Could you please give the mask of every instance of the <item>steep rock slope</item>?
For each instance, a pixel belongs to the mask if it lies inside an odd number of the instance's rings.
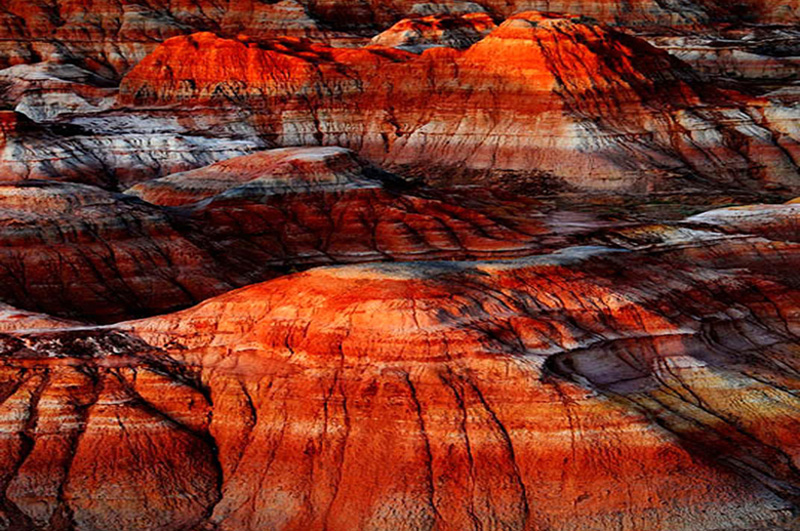
[[[370,160],[406,175],[419,175],[432,182],[468,182],[489,177],[533,187],[638,190],[726,184],[733,187],[796,186],[798,182],[797,112],[730,92],[721,92],[698,81],[687,66],[644,42],[580,18],[527,13],[511,17],[485,38],[463,52],[447,48],[432,48],[419,55],[377,47],[358,49],[330,48],[289,39],[266,44],[222,39],[206,33],[169,40],[127,75],[121,86],[120,100],[150,114],[178,104],[204,110],[210,117],[242,109],[265,138],[281,145],[334,144],[353,148]]]
[[[19,528],[274,529],[474,529],[498,527],[517,529],[791,529],[796,506],[798,446],[798,292],[784,276],[742,268],[734,272],[718,268],[712,260],[682,261],[686,250],[762,241],[733,226],[692,221],[655,230],[630,251],[581,246],[550,255],[505,261],[364,265],[317,269],[234,291],[179,313],[107,327],[10,332],[2,336],[3,399],[0,416],[8,436],[0,438],[5,474],[0,507],[6,520]],[[762,263],[800,256],[765,246]]]

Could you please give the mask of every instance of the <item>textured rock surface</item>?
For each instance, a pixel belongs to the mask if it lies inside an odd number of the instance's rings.
[[[145,116],[129,116],[124,113],[107,114],[99,118],[92,116],[76,119],[69,123],[34,123],[23,114],[13,111],[0,111],[0,182],[11,182],[27,179],[34,179],[81,182],[113,190],[124,188],[136,182],[202,166],[263,148],[264,144],[248,127],[238,124],[229,129],[219,120],[206,124],[173,116],[153,120]],[[226,138],[213,138],[207,134],[209,126],[222,133]],[[39,115],[48,113],[47,106],[37,106],[34,113]]]
[[[351,151],[338,147],[288,148],[262,151],[248,156],[236,157],[208,166],[141,183],[130,188],[126,193],[135,195],[151,203],[168,206],[174,206],[192,203],[223,194],[231,198],[246,196],[248,192],[265,196],[292,193],[338,191],[356,187],[381,187],[381,182],[369,177],[370,169],[355,158]]]
[[[662,2],[639,0],[622,3],[603,0],[567,0],[556,2],[541,0],[482,0],[471,2],[447,0],[428,2],[405,0],[352,2],[347,0],[285,0],[277,2],[188,0],[184,1],[149,0],[145,2],[98,0],[89,2],[30,0],[9,0],[0,7],[0,66],[27,63],[62,55],[74,58],[92,70],[113,76],[126,71],[166,38],[197,31],[213,31],[232,37],[242,32],[256,39],[285,35],[336,41],[349,38],[333,28],[363,32],[387,28],[402,18],[415,14],[466,13],[487,10],[496,17],[503,18],[524,10],[564,12],[592,17],[607,23],[643,28],[685,27],[725,21],[739,21],[788,24],[797,23],[799,11],[797,0],[752,0],[734,3],[714,1]]]
[[[51,121],[64,114],[97,112],[108,109],[114,104],[116,93],[111,86],[110,81],[95,75],[74,65],[55,62],[43,62],[33,65],[20,65],[0,70],[0,103],[3,107],[13,109],[38,122]]]
[[[701,73],[709,77],[725,77],[744,80],[751,84],[755,81],[769,82],[773,88],[776,83],[795,80],[800,72],[800,33],[796,27],[764,27],[756,27],[724,29],[709,35],[687,34],[676,36],[657,36],[649,38],[652,43],[690,64]]]
[[[721,221],[731,215],[725,212],[628,234],[629,250],[578,246],[554,254],[507,261],[365,265],[315,269],[235,291],[179,313],[109,327],[14,331],[3,335],[0,459],[4,461],[3,515],[16,528],[262,529],[548,528],[553,529],[792,529],[798,483],[797,356],[800,307],[797,276],[717,267],[711,258],[684,262],[685,252],[765,240]],[[763,246],[762,264],[800,257],[778,247]],[[795,207],[750,208],[776,212]]]
[[[800,186],[800,114],[798,2],[782,0],[603,0],[281,0],[0,0],[0,530],[424,530],[695,531],[800,529],[800,199],[778,205]]]
[[[464,52],[435,47],[419,55],[381,48],[343,49],[285,40],[267,45],[218,38],[208,32],[169,40],[128,74],[121,85],[121,100],[151,113],[176,104],[201,106],[211,116],[223,109],[246,109],[251,123],[268,139],[282,145],[331,144],[351,147],[370,160],[406,175],[419,175],[431,182],[467,182],[490,177],[531,187],[647,190],[706,185],[736,187],[797,186],[797,110],[789,107],[774,108],[766,101],[717,90],[698,81],[687,66],[646,43],[578,17],[559,17],[526,12],[507,20],[496,30]]]
[[[425,17],[404,19],[378,35],[371,40],[372,44],[376,45],[399,48],[414,52],[420,52],[428,48],[436,46],[443,46],[455,48],[466,48],[478,41],[497,27],[491,18],[486,13],[469,13],[462,15],[433,15]]]
[[[93,187],[74,184],[32,183],[0,185],[0,232],[4,244],[0,249],[0,276],[2,300],[16,306],[59,314],[100,319],[106,321],[167,311],[191,304],[231,289],[206,253],[192,244],[173,229],[168,218],[160,210],[132,198],[109,193]]]
[[[257,38],[287,35],[326,39],[339,34],[320,29],[319,23],[308,15],[304,6],[292,0],[269,2],[254,0],[218,3],[205,0],[173,2],[159,0],[144,2],[97,0],[89,3],[59,0],[55,2],[10,0],[0,7],[0,66],[34,62],[56,56],[74,59],[91,70],[113,77],[125,72],[167,38],[200,30],[213,30],[229,36],[245,33]]]
[[[242,285],[271,278],[290,269],[322,264],[393,260],[477,258],[531,254],[545,239],[564,241],[557,233],[581,232],[587,228],[554,228],[535,212],[524,212],[524,204],[501,198],[487,200],[487,205],[461,206],[458,201],[426,196],[424,192],[389,189],[378,177],[391,177],[366,167],[348,151],[337,148],[280,149],[233,159],[225,163],[162,180],[140,190],[145,198],[166,205],[179,205],[196,193],[198,202],[175,209],[148,204],[132,196],[111,193],[91,186],[30,181],[0,185],[0,233],[5,244],[0,249],[0,300],[21,308],[106,322],[163,312],[189,305]],[[504,215],[501,210],[512,207],[520,214]]]

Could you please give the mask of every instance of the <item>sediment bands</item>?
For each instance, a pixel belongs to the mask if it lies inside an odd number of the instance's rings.
[[[718,212],[666,226],[617,231],[607,237],[625,241],[628,248],[570,247],[552,254],[502,261],[362,265],[319,268],[233,291],[181,312],[100,328],[78,328],[61,321],[46,330],[34,314],[17,317],[40,326],[3,335],[3,424],[4,514],[13,525],[55,528],[380,529],[587,529],[647,529],[792,528],[798,481],[797,415],[798,252],[795,225],[787,222],[795,205]],[[714,262],[725,251],[743,258],[733,269]],[[740,224],[758,219],[766,219],[758,233]],[[760,269],[745,265],[757,253]]]
[[[434,184],[501,182],[506,185],[532,189],[547,183],[548,190],[569,189],[647,191],[693,187],[795,187],[798,177],[796,119],[767,101],[719,89],[699,79],[688,66],[642,40],[580,17],[529,13],[516,14],[466,50],[433,47],[416,54],[388,47],[336,48],[294,38],[267,42],[220,38],[208,32],[168,40],[123,78],[119,101],[153,115],[173,113],[176,107],[191,108],[200,115],[223,116],[235,111],[268,141],[280,145],[330,144],[348,147],[384,168]]]

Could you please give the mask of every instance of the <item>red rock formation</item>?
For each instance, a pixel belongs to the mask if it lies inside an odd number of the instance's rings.
[[[110,87],[110,82],[74,65],[55,62],[43,62],[35,65],[18,65],[0,71],[0,104],[5,108],[11,108],[38,122],[52,121],[65,114],[98,112],[110,108],[115,102],[116,91]]]
[[[61,122],[37,124],[17,111],[0,111],[0,178],[0,183],[34,179],[77,182],[94,185],[111,190],[118,190],[140,181],[194,168],[261,149],[265,144],[252,134],[246,134],[253,129],[240,125],[229,128],[217,118],[213,122],[215,130],[225,132],[225,138],[219,139],[207,135],[209,125],[190,118],[180,120],[174,116],[161,119],[152,119],[144,115],[131,116],[124,112],[104,114],[97,119],[81,117],[74,122]],[[25,110],[36,117],[63,112],[60,104],[71,97],[58,98],[55,109],[39,105]]]
[[[795,79],[800,68],[800,60],[797,56],[800,36],[797,32],[774,26],[743,29],[737,28],[721,31],[715,34],[657,36],[650,39],[654,45],[665,50],[691,65],[700,72],[711,78],[731,78],[747,80],[751,83],[759,80],[767,82],[772,88],[777,83],[786,82]]]
[[[2,389],[0,455],[4,471],[0,509],[14,528],[262,529],[393,529],[506,527],[524,529],[791,529],[800,479],[797,408],[800,292],[782,279],[750,270],[725,271],[705,259],[688,264],[679,259],[681,250],[705,247],[709,239],[679,224],[668,246],[624,251],[602,248],[573,248],[550,255],[505,261],[366,265],[316,269],[238,290],[179,313],[97,329],[83,328],[6,333],[0,336]],[[754,238],[728,227],[716,229],[719,242],[733,243]],[[783,254],[777,248],[761,257],[765,265]]]
[[[265,2],[251,0],[217,3],[206,0],[170,2],[157,0],[144,3],[125,1],[94,0],[90,2],[59,0],[55,2],[10,0],[0,7],[0,34],[3,42],[0,46],[0,66],[34,62],[56,56],[73,58],[92,70],[112,77],[125,72],[167,38],[200,30],[214,30],[229,36],[245,33],[257,38],[287,35],[325,39],[339,36],[336,32],[324,31],[306,12],[304,7],[293,0]]]
[[[339,0],[284,0],[279,2],[186,0],[177,2],[154,0],[143,3],[94,0],[90,3],[62,0],[53,2],[10,0],[0,6],[0,66],[32,62],[65,53],[84,61],[87,67],[112,75],[126,70],[151,51],[158,42],[175,35],[206,30],[216,31],[229,36],[245,33],[257,39],[286,35],[328,39],[342,38],[342,34],[326,28],[359,30],[385,28],[405,17],[417,13],[427,14],[476,12],[485,8],[498,17],[506,17],[525,10],[560,11],[593,17],[607,23],[643,27],[685,26],[723,21],[740,21],[790,24],[798,20],[797,1],[751,0],[734,4],[703,0],[678,4],[641,0],[624,3],[594,0],[567,0],[560,2],[537,0],[481,0],[477,2],[396,0],[355,2]]]
[[[130,191],[143,198],[162,205],[184,205],[174,225],[198,246],[208,250],[238,286],[259,281],[289,270],[323,264],[377,261],[485,258],[492,256],[515,256],[528,254],[538,247],[562,244],[570,236],[553,234],[564,230],[549,226],[548,221],[528,204],[517,203],[515,198],[487,196],[485,203],[448,199],[447,194],[398,187],[397,179],[377,171],[356,159],[351,152],[338,148],[285,148],[237,158],[204,168],[137,185]]]
[[[60,328],[67,328],[79,325],[75,322],[57,318],[44,314],[21,310],[5,304],[0,304],[0,333],[20,333],[24,331],[38,330]]]
[[[659,2],[651,0],[637,0],[625,3],[602,0],[478,0],[474,1],[436,0],[421,2],[414,0],[371,0],[355,3],[338,0],[317,0],[309,3],[309,9],[313,16],[340,27],[362,27],[376,24],[388,25],[405,15],[415,12],[427,14],[446,12],[460,13],[473,11],[482,7],[499,17],[507,17],[522,11],[533,10],[571,13],[592,17],[605,22],[636,28],[683,27],[700,25],[723,21],[737,22],[741,21],[786,24],[792,24],[798,20],[798,3],[793,0],[786,2],[779,0],[749,0],[739,3],[722,2],[718,0],[703,0],[679,3]]]
[[[350,49],[330,48],[295,40],[276,41],[268,45],[221,39],[207,33],[171,39],[141,63],[122,81],[121,101],[155,114],[158,107],[180,104],[204,107],[211,116],[223,109],[245,109],[259,132],[281,145],[334,144],[350,147],[374,162],[407,175],[421,175],[433,182],[470,182],[477,178],[513,176],[525,183],[571,186],[580,188],[646,190],[725,183],[737,187],[795,186],[798,179],[796,113],[783,109],[775,124],[767,102],[714,90],[697,81],[687,66],[644,42],[579,18],[527,13],[510,18],[488,36],[465,51],[432,48],[419,56],[382,48]]]
[[[265,195],[278,195],[316,191],[321,192],[341,190],[356,187],[380,187],[380,182],[369,177],[370,171],[376,173],[354,157],[353,153],[348,150],[336,147],[287,148],[261,151],[249,156],[236,157],[197,169],[179,173],[137,184],[126,191],[151,203],[168,206],[189,204],[223,194],[227,197],[241,197],[248,192]]]

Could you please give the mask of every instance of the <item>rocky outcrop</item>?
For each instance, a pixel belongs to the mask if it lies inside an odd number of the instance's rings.
[[[337,147],[312,147],[308,148],[287,148],[261,151],[248,156],[236,157],[204,167],[137,184],[126,191],[154,204],[172,206],[194,203],[223,194],[225,198],[245,197],[249,194],[264,196],[303,193],[341,191],[357,187],[379,188],[382,183],[374,178],[380,173],[358,160],[351,151]]]
[[[726,29],[709,35],[689,34],[651,37],[650,42],[690,64],[701,73],[710,78],[729,78],[747,81],[749,85],[759,81],[774,89],[774,85],[794,81],[800,72],[800,32],[794,27],[756,27]]]
[[[71,64],[55,62],[44,62],[33,65],[20,65],[0,70],[0,104],[5,108],[13,109],[36,122],[46,122],[53,121],[63,115],[100,112],[114,106],[116,93],[109,81]]]
[[[13,333],[17,334],[26,331],[33,331],[54,329],[61,328],[68,328],[79,326],[78,322],[57,318],[44,314],[22,310],[9,305],[0,303],[0,333]]]
[[[296,1],[263,2],[254,0],[218,3],[205,0],[182,2],[153,1],[142,3],[101,0],[90,3],[58,1],[54,2],[13,0],[0,7],[0,66],[4,67],[22,63],[31,63],[56,57],[68,58],[95,72],[114,78],[125,72],[157,47],[160,42],[173,36],[206,30],[216,31],[232,37],[244,33],[259,38],[287,35],[320,39],[338,38],[340,34],[320,28],[318,22],[309,16],[304,6]]]
[[[538,0],[479,0],[475,2],[444,0],[421,2],[414,0],[372,0],[360,2],[337,0],[283,0],[278,2],[193,0],[177,2],[153,0],[143,3],[124,1],[96,0],[90,3],[59,0],[54,2],[11,0],[0,6],[0,67],[29,63],[65,55],[72,58],[91,70],[113,77],[124,73],[167,38],[199,31],[213,31],[229,37],[244,33],[258,40],[283,35],[336,42],[354,39],[341,31],[374,34],[409,16],[422,15],[475,13],[487,10],[492,16],[501,19],[526,10],[564,12],[591,17],[606,23],[650,30],[712,25],[721,21],[734,22],[793,24],[798,21],[798,6],[796,0],[749,0],[735,3],[715,1],[662,2],[639,0],[624,3],[604,1],[568,0],[557,2]]]
[[[221,39],[209,33],[171,39],[141,63],[122,81],[120,101],[150,113],[178,104],[201,108],[210,115],[244,108],[253,125],[267,139],[280,145],[335,144],[353,148],[369,160],[406,176],[420,176],[435,183],[498,180],[528,188],[558,188],[646,190],[727,185],[744,188],[795,186],[798,180],[797,115],[791,108],[772,109],[767,102],[715,89],[699,81],[686,65],[640,40],[581,18],[529,13],[512,16],[488,36],[463,52],[437,47],[418,55],[386,48],[341,49],[288,39],[267,44]]]
[[[486,13],[470,13],[458,16],[450,15],[432,15],[425,17],[404,19],[378,35],[371,40],[371,44],[402,49],[414,52],[420,52],[430,47],[441,46],[461,49],[467,48],[484,37],[497,27],[491,18]]]
[[[291,529],[549,528],[554,529],[791,529],[796,525],[798,437],[797,404],[798,289],[788,278],[744,268],[729,271],[704,258],[687,263],[681,257],[687,250],[759,241],[758,230],[694,219],[628,234],[629,248],[574,247],[552,254],[505,261],[365,265],[319,268],[229,293],[182,312],[108,327],[18,331],[2,334],[2,404],[3,516],[14,528]],[[762,263],[799,257],[765,245]],[[730,214],[713,212],[704,218],[721,220]],[[783,211],[778,206],[752,209]]]
[[[691,1],[687,2],[638,0],[623,3],[607,1],[565,0],[554,2],[550,0],[477,0],[473,1],[441,0],[424,1],[410,0],[371,0],[355,3],[338,0],[317,0],[309,3],[309,11],[316,18],[338,27],[355,29],[376,24],[386,26],[411,13],[433,14],[443,12],[463,13],[482,8],[499,17],[504,18],[526,10],[572,13],[595,18],[605,23],[627,26],[638,29],[673,27],[694,27],[722,21],[736,23],[746,22],[788,24],[797,22],[799,14],[797,1],[769,0],[751,0],[735,3],[716,1]]]

